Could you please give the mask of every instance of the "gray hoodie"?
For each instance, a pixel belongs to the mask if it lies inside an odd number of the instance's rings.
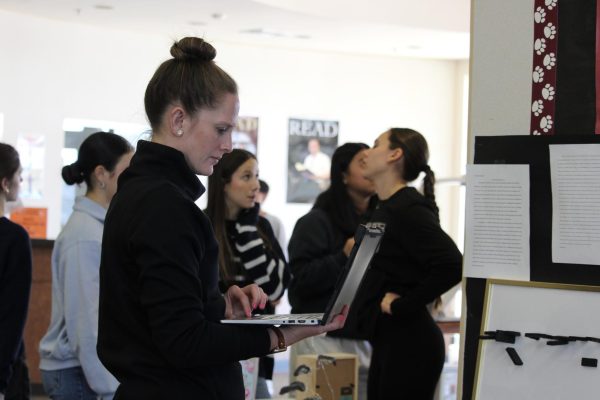
[[[47,332],[40,342],[40,369],[50,371],[81,366],[88,384],[102,399],[112,399],[119,383],[104,367],[99,360],[96,350],[98,325],[99,271],[102,237],[106,211],[102,206],[86,197],[77,197],[73,208],[73,212],[54,244],[52,259],[52,312],[50,325]]]

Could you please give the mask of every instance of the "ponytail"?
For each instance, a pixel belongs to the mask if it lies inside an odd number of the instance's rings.
[[[435,196],[434,188],[435,182],[435,175],[434,173],[428,164],[423,167],[423,171],[425,174],[423,181],[423,192],[424,196],[432,202],[437,212],[439,212],[439,209],[436,203]]]

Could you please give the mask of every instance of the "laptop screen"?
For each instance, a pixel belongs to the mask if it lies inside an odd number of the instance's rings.
[[[331,321],[334,316],[340,313],[344,305],[352,306],[351,305],[369,266],[371,261],[379,246],[383,233],[383,229],[369,228],[361,225],[356,236],[356,243],[349,257],[343,272],[339,276],[335,291],[325,311],[322,323],[323,325]]]

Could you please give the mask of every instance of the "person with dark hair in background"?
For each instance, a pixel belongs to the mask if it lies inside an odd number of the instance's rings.
[[[261,208],[259,214],[262,218],[263,217],[268,220],[273,230],[273,232],[287,260],[287,238],[285,233],[285,229],[283,223],[280,218],[272,214],[265,211],[263,207],[263,204],[268,196],[270,188],[267,182],[259,178],[259,183],[260,187],[258,192],[256,196],[256,202],[260,204]]]
[[[12,146],[0,142],[0,400],[20,400],[29,399],[30,393],[28,371],[25,361],[23,334],[28,309],[32,278],[32,259],[30,238],[26,230],[19,225],[12,222],[4,216],[7,201],[17,201],[22,180],[21,175],[21,167],[18,153]]]
[[[257,158],[252,153],[241,149],[233,149],[231,153],[225,154],[215,168],[208,180],[208,199],[206,213],[212,224],[219,247],[220,284],[223,292],[233,285],[244,286],[255,282],[269,298],[263,314],[274,314],[272,302],[276,302],[282,297],[290,279],[290,275],[285,258],[268,221],[259,215],[260,205],[255,199],[259,189]],[[274,360],[272,356],[260,357],[259,374],[257,385],[256,399],[271,398],[266,381],[272,379]]]
[[[239,108],[237,85],[233,79],[213,61],[217,51],[201,38],[187,37],[171,46],[172,58],[161,64],[146,87],[145,108],[152,130],[151,142],[140,141],[129,168],[119,179],[119,189],[112,201],[106,217],[100,272],[100,296],[98,353],[103,363],[120,382],[115,399],[136,399],[244,399],[245,393],[239,360],[261,356],[277,351],[306,337],[341,328],[345,321],[346,310],[325,326],[272,327],[222,324],[221,319],[250,316],[253,309],[264,309],[268,297],[258,285],[231,286],[223,296],[219,289],[219,247],[209,220],[195,202],[205,190],[196,174],[209,176],[221,158],[232,150],[231,134],[236,122]]]
[[[63,180],[69,185],[86,183],[86,194],[76,198],[71,216],[55,241],[52,256],[52,310],[51,321],[47,332],[40,342],[40,367],[44,389],[52,400],[80,400],[112,399],[118,383],[99,361],[96,350],[98,323],[99,279],[100,255],[105,215],[110,202],[117,190],[117,178],[129,165],[134,149],[127,140],[113,133],[97,132],[86,138],[79,148],[77,161],[70,165],[64,166],[62,170]]]
[[[311,211],[297,221],[288,246],[292,276],[288,297],[294,313],[305,313],[324,312],[332,294],[339,275],[346,263],[354,244],[354,235],[359,223],[368,219],[376,204],[376,198],[373,183],[363,177],[361,161],[368,146],[362,143],[346,143],[336,149],[331,160],[331,186],[319,195]],[[314,353],[345,352],[357,354],[360,363],[358,388],[361,400],[366,398],[366,386],[371,350],[367,341],[354,339],[352,334],[345,329],[319,337],[310,338],[292,347],[291,370],[295,368],[295,357],[301,354]]]
[[[393,128],[378,136],[372,149],[366,151],[364,159],[364,176],[373,181],[380,202],[367,225],[385,227],[385,234],[353,305],[359,304],[357,312],[364,328],[368,330],[373,349],[368,381],[368,396],[370,400],[389,399],[391,394],[398,398],[415,399],[432,399],[442,370],[445,356],[445,346],[442,334],[426,306],[460,281],[462,256],[453,241],[441,228],[434,193],[435,176],[428,164],[429,153],[426,140],[419,132],[405,128]],[[406,184],[417,179],[422,171],[424,175],[424,195]]]

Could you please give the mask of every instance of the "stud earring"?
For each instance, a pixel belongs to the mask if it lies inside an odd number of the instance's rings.
[[[99,185],[101,189],[104,189],[105,187],[106,186],[104,182],[100,182]]]
[[[179,128],[175,134],[176,136],[181,137],[183,134],[184,133],[182,129],[180,127],[180,130]]]

